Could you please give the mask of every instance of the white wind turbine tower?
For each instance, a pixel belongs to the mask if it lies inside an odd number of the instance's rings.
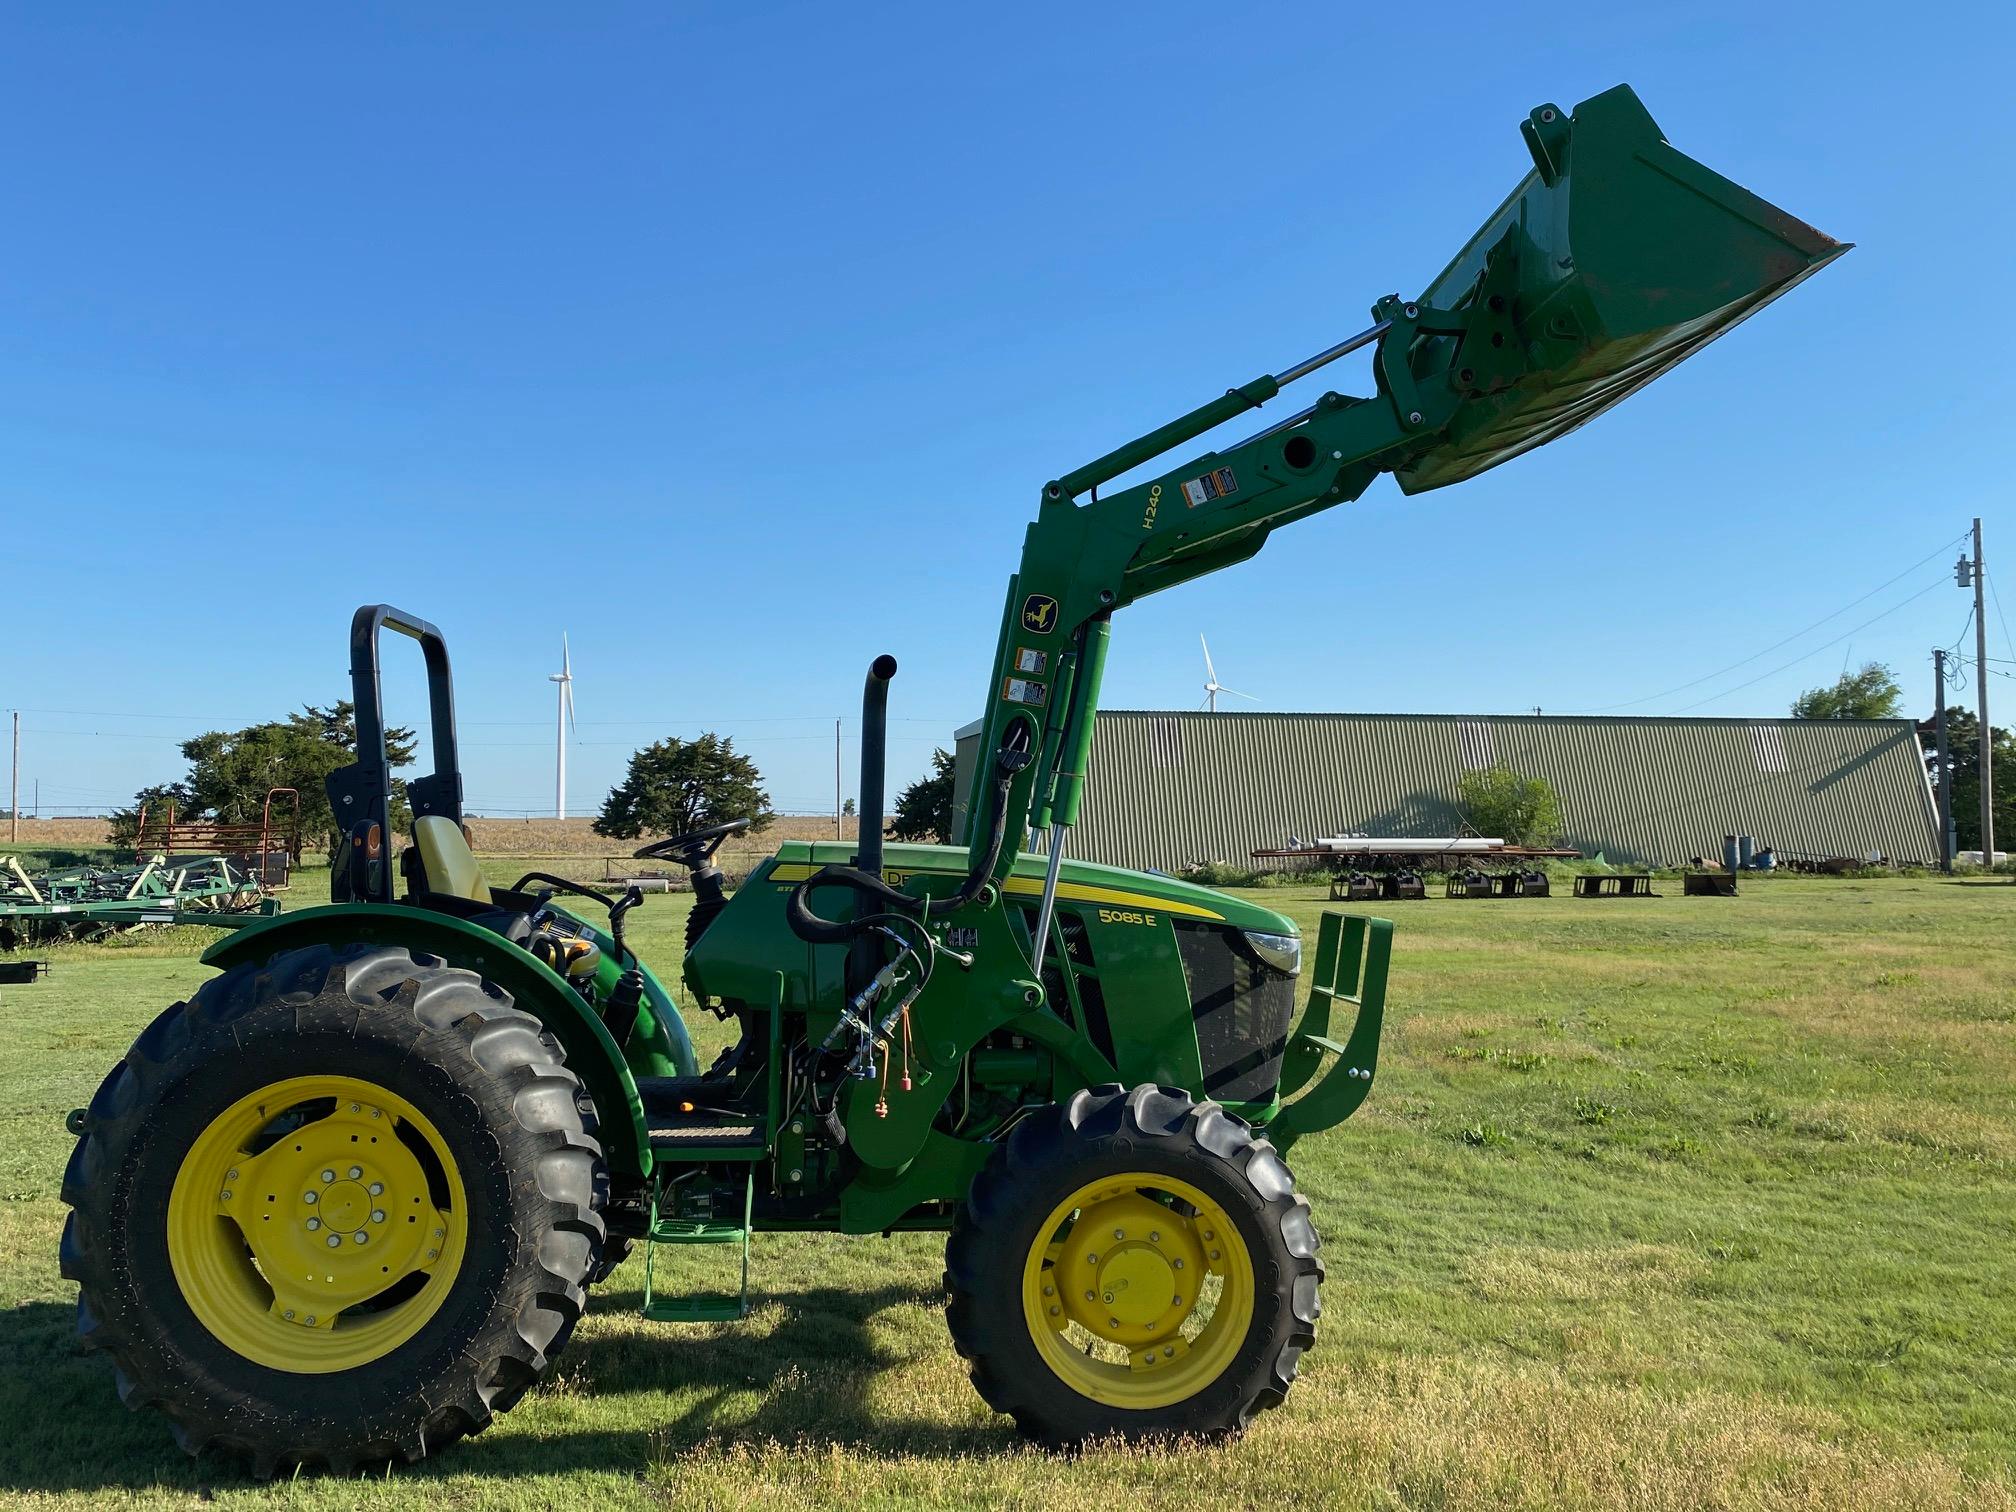
[[[563,631],[563,668],[560,674],[549,674],[549,680],[557,684],[556,735],[556,819],[566,819],[566,745],[568,728],[575,725],[570,652],[566,635]]]
[[[1217,695],[1222,692],[1251,701],[1259,701],[1255,696],[1224,686],[1218,681],[1209,651],[1208,642],[1200,631],[1200,639],[1207,671],[1207,680],[1205,684],[1206,700],[1200,707],[1212,713],[1217,712]]]

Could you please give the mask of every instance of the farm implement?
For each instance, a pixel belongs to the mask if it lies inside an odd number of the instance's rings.
[[[228,860],[237,871],[251,876],[265,894],[284,892],[291,884],[291,869],[301,845],[300,797],[294,788],[269,788],[262,802],[257,820],[182,816],[173,800],[141,806],[132,847],[137,856],[156,851],[164,856],[199,855]]]
[[[485,1427],[552,1368],[596,1286],[633,1246],[646,1249],[645,1316],[669,1322],[726,1322],[744,1313],[751,1233],[945,1231],[948,1328],[982,1398],[1039,1441],[1230,1435],[1285,1398],[1316,1335],[1324,1268],[1314,1219],[1284,1157],[1359,1108],[1375,1080],[1392,926],[1326,913],[1308,966],[1293,923],[1256,904],[1178,880],[1070,861],[1113,614],[1144,595],[1252,557],[1275,528],[1358,497],[1384,472],[1410,495],[1462,480],[1566,434],[1681,361],[1846,249],[1673,149],[1628,88],[1565,109],[1542,105],[1521,124],[1531,171],[1419,297],[1378,299],[1365,331],[1219,398],[1043,486],[1006,599],[961,845],[883,845],[885,708],[896,661],[877,657],[864,687],[859,844],[785,844],[731,893],[714,854],[749,822],[736,814],[636,852],[692,874],[683,960],[661,977],[626,943],[626,920],[645,900],[537,873],[489,886],[465,837],[448,646],[433,624],[381,604],[358,610],[350,632],[358,760],[327,781],[341,835],[329,905],[256,921],[210,947],[214,978],[150,1023],[74,1121],[62,1271],[79,1285],[79,1333],[114,1359],[123,1399],[167,1414],[184,1448],[240,1453],[258,1470],[408,1461]],[[378,661],[386,630],[417,640],[426,661],[434,771],[409,783],[411,835],[394,834]],[[1371,393],[1332,393],[1236,444],[1112,485],[1353,351],[1371,351]],[[660,1251],[710,1245],[743,1267],[741,1294],[701,1295],[671,1285]],[[732,1025],[733,1045],[703,1068],[679,1001]]]
[[[266,895],[257,877],[231,858],[217,855],[171,858],[158,853],[142,861],[120,866],[86,865],[30,872],[15,856],[0,856],[0,951],[12,951],[26,944],[68,939],[87,940],[142,926],[199,923],[234,928],[278,911],[279,903]]]
[[[267,792],[257,821],[178,820],[174,805],[143,806],[139,814],[130,863],[86,864],[31,870],[17,857],[0,855],[0,951],[12,951],[26,944],[68,939],[86,940],[145,926],[195,923],[230,929],[279,912],[275,894],[286,890],[299,837],[299,802],[294,788],[274,788]]]

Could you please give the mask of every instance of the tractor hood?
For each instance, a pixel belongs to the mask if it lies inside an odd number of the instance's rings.
[[[1222,922],[1242,930],[1289,935],[1300,934],[1294,923],[1279,913],[1232,896],[1173,877],[1066,859],[1061,869],[1059,895],[1080,902],[1159,911],[1207,922]],[[884,876],[897,885],[910,873],[928,873],[956,877],[965,875],[970,853],[960,847],[896,844],[884,848]],[[787,842],[777,849],[778,866],[815,866],[848,863],[856,848],[851,842]],[[1016,859],[1005,885],[1010,898],[1026,897],[1032,903],[1040,895],[1047,862],[1042,854],[1022,853]]]

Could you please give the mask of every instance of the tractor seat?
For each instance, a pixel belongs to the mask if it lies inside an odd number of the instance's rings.
[[[412,891],[449,895],[485,905],[492,904],[491,890],[485,881],[461,826],[443,816],[422,816],[414,820],[415,870],[409,881]]]
[[[536,897],[490,888],[483,878],[460,824],[441,816],[425,816],[414,821],[414,844],[401,853],[401,865],[408,883],[407,901],[413,905],[472,921],[522,945],[531,933],[531,915],[539,905]]]

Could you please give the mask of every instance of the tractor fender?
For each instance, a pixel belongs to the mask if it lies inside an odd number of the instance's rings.
[[[494,932],[467,920],[394,904],[342,903],[289,912],[256,922],[218,940],[201,955],[203,963],[221,970],[311,945],[357,941],[396,946],[433,956],[477,973],[511,995],[515,1006],[534,1015],[563,1047],[567,1062],[594,1099],[601,1143],[612,1171],[643,1179],[652,1169],[648,1123],[635,1079],[613,1036],[587,1003],[544,963]]]

